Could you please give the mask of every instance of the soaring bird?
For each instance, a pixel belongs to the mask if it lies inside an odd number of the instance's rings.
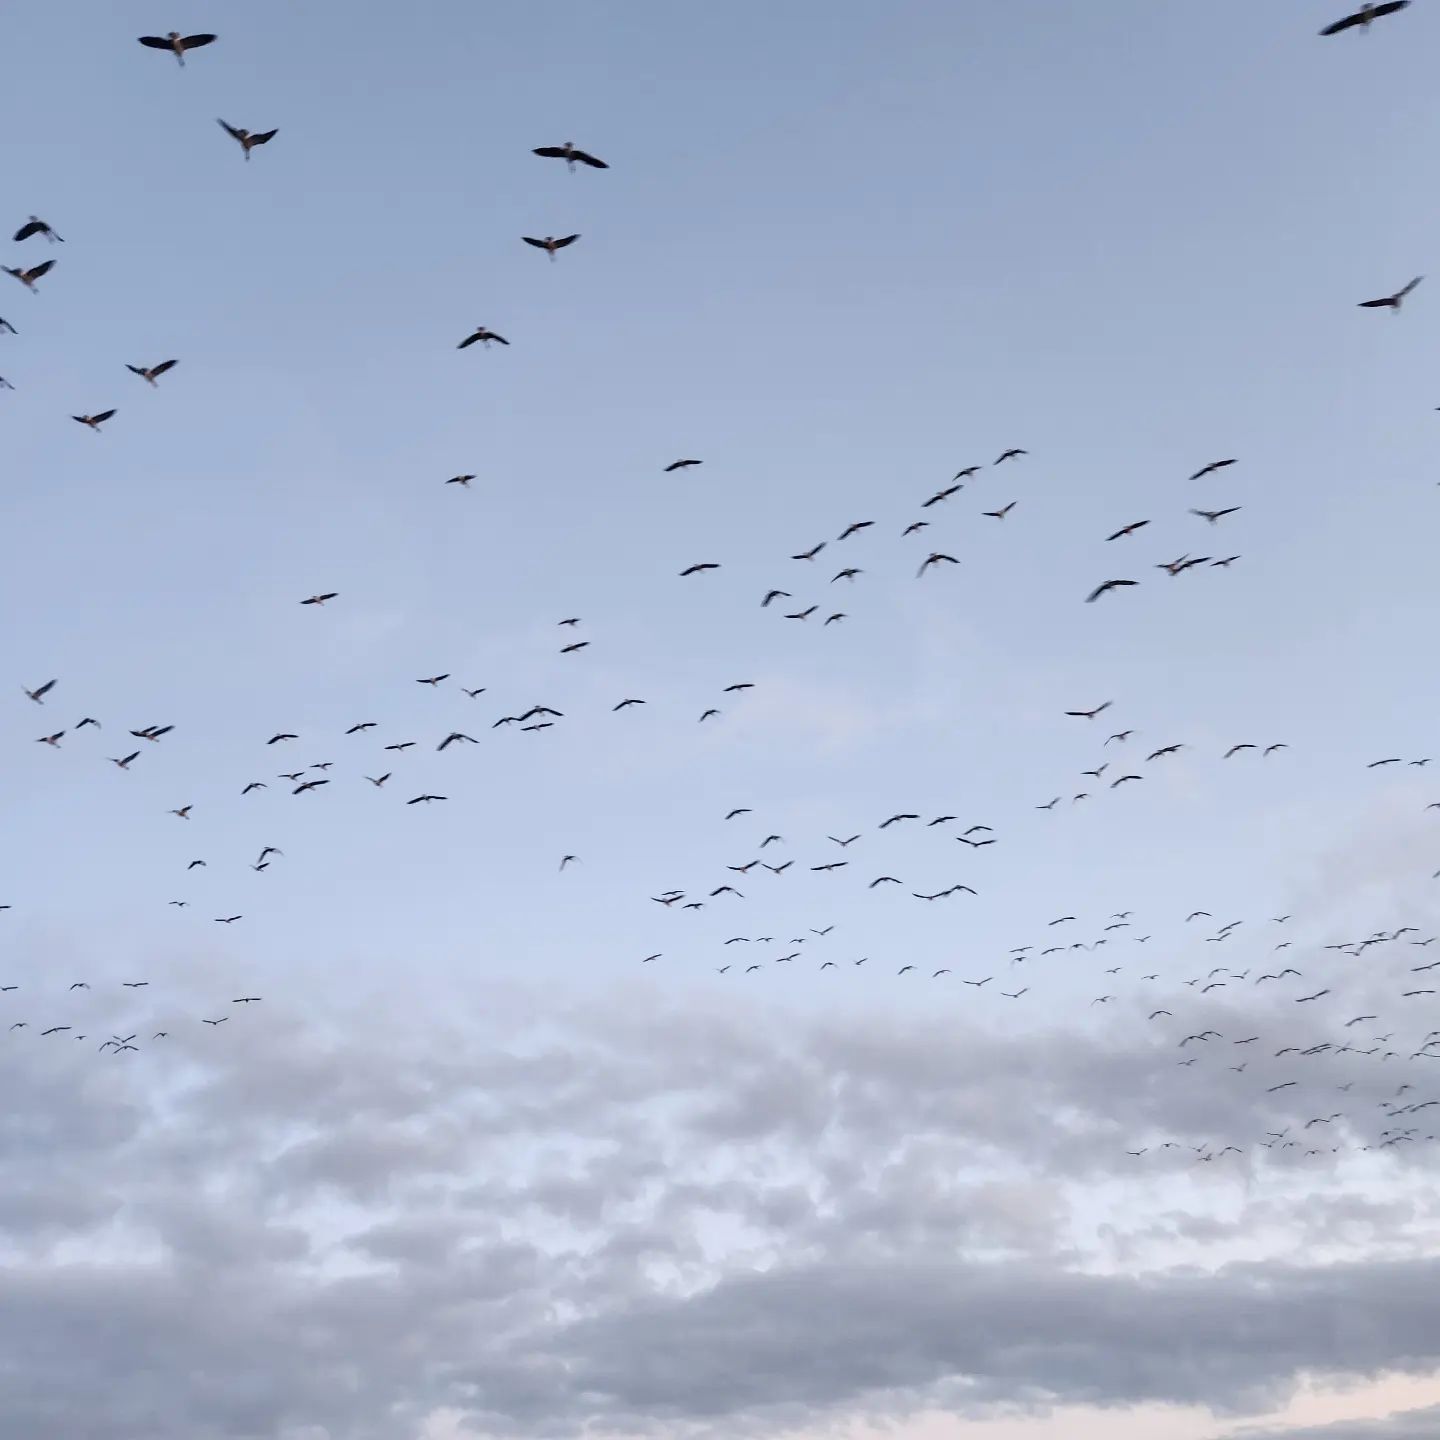
[[[719,562],[702,562],[691,565],[679,573],[682,578],[691,575],[721,569]]]
[[[557,251],[570,245],[581,237],[577,233],[562,237],[547,236],[542,238],[522,237],[524,243],[547,252],[549,259],[553,262]]]
[[[29,268],[1,267],[5,272],[18,280],[29,289],[34,290],[36,282],[51,270],[55,262],[51,259]]]
[[[474,738],[460,732],[450,732],[437,746],[437,751],[443,751],[453,743],[458,742],[478,743]]]
[[[435,801],[442,801],[448,798],[441,795],[427,793],[418,796],[406,802],[407,805],[413,805],[421,803],[429,803]]]
[[[1391,295],[1358,303],[1358,308],[1388,308],[1397,314],[1400,310],[1404,300],[1421,282],[1424,276],[1417,276],[1396,292]]]
[[[1231,458],[1214,461],[1203,466],[1189,477],[1192,481],[1197,480],[1237,463],[1237,459]]]
[[[38,704],[43,704],[45,695],[52,689],[57,682],[53,679],[32,690],[27,689],[23,692],[34,702]]]
[[[98,413],[72,416],[74,420],[86,426],[97,433],[104,423],[114,416],[116,410],[112,408]]]
[[[139,367],[127,364],[126,368],[136,375],[147,381],[153,388],[158,388],[157,382],[158,378],[172,369],[178,364],[177,360],[171,359],[149,367]]]
[[[174,54],[180,67],[184,68],[184,56],[187,51],[210,45],[218,38],[215,34],[202,33],[183,36],[177,31],[172,31],[163,36],[145,36],[137,37],[138,43],[149,48],[169,51]]]
[[[1086,598],[1086,603],[1092,603],[1105,593],[1117,589],[1136,586],[1138,582],[1133,580],[1123,579],[1112,579],[1103,582],[1088,594]]]
[[[152,725],[138,730],[133,730],[129,733],[134,737],[144,739],[153,743],[158,743],[163,736],[174,729],[173,725],[158,726]]]
[[[998,465],[1006,461],[1023,456],[1028,455],[1028,451],[1018,448],[1011,448],[1004,451],[992,464]]]
[[[664,473],[672,473],[687,468],[700,465],[702,461],[698,459],[679,459],[667,465],[664,469]]]
[[[1124,526],[1106,537],[1107,542],[1122,538],[1135,533],[1149,524],[1150,520],[1141,520]]]
[[[927,557],[917,572],[917,578],[921,578],[932,565],[943,563],[957,564],[961,563],[953,556],[937,552],[931,552]]]
[[[579,149],[569,140],[562,145],[537,147],[531,152],[545,158],[557,158],[565,160],[568,169],[572,169],[576,163],[598,169],[609,168],[607,163]]]
[[[1238,512],[1243,507],[1236,506],[1214,511],[1210,511],[1198,509],[1191,509],[1190,513],[1206,520],[1213,525],[1225,516]],[[1188,563],[1197,564],[1202,562],[1195,561]]]
[[[13,240],[17,243],[38,234],[43,235],[52,243],[63,242],[63,238],[47,223],[32,214],[26,224],[22,225],[13,236]]]
[[[488,347],[492,341],[504,345],[508,346],[510,342],[499,334],[490,330],[485,325],[477,325],[473,332],[459,343],[457,348],[462,350],[476,343],[482,343]]]
[[[118,769],[127,770],[132,762],[138,757],[141,752],[137,751],[120,758],[110,757],[111,763],[115,764]]]
[[[313,779],[303,781],[292,790],[292,795],[298,795],[305,792],[312,791],[331,782],[327,779]]]
[[[193,806],[188,804],[177,809],[173,809],[167,812],[180,818],[186,819],[190,818],[190,812]]]
[[[775,598],[793,598],[791,592],[787,592],[777,589],[770,589],[762,600],[762,608],[767,608]]]
[[[302,605],[311,606],[319,606],[323,605],[328,601],[337,597],[338,592],[322,592],[314,595],[300,602]]]
[[[449,678],[449,671],[430,677],[419,678],[416,683],[420,683],[429,685],[433,688],[443,681]]]
[[[234,127],[218,117],[217,122],[241,147],[246,161],[250,161],[252,148],[266,144],[278,133],[278,128],[263,132],[252,132],[242,127]]]
[[[1112,706],[1113,702],[1108,700],[1092,709],[1088,710],[1078,709],[1065,712],[1066,716],[1074,718],[1084,718],[1092,720]]]
[[[1384,17],[1402,10],[1408,7],[1410,0],[1388,0],[1384,3],[1374,4],[1367,1],[1359,10],[1327,26],[1319,32],[1321,36],[1330,36],[1354,28],[1366,30],[1375,19]]]
[[[865,521],[861,522],[854,522],[848,525],[836,539],[843,540],[868,528],[874,527],[875,522],[871,521]]]
[[[983,513],[986,517],[999,519],[1003,520],[1014,507],[1016,502],[1012,500],[998,510]]]

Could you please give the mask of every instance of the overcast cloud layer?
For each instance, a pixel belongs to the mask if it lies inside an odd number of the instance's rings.
[[[76,1050],[0,1051],[7,1106],[0,1134],[0,1222],[10,1243],[0,1307],[1,1437],[63,1432],[112,1440],[205,1436],[411,1440],[445,1410],[490,1434],[735,1432],[939,1406],[981,1416],[1000,1407],[1171,1402],[1260,1415],[1302,1378],[1425,1370],[1440,1362],[1440,1262],[1426,1256],[1437,1213],[1402,1155],[1356,1157],[1307,1197],[1312,1182],[1264,1154],[1223,1175],[1182,1164],[1107,1186],[1125,1135],[1150,1125],[1188,1136],[1226,1103],[1197,1072],[1156,1068],[1143,1034],[1130,1050],[1058,1033],[1021,1045],[938,1022],[902,1035],[858,1017],[802,1024],[671,1009],[640,1021],[620,1002],[539,1023],[518,1004],[484,1031],[383,1032],[354,1019],[344,1040],[318,1034],[280,1014],[98,1065]],[[1333,1440],[1408,1440],[1424,1428],[1336,1430]]]

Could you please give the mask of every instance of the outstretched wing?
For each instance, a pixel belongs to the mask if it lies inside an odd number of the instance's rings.
[[[609,168],[607,163],[583,151],[575,150],[572,154],[571,158],[592,168],[603,169]]]
[[[1397,300],[1402,299],[1407,296],[1420,284],[1424,277],[1422,276],[1417,276],[1400,290],[1395,297]]]
[[[217,38],[216,34],[201,33],[183,37],[179,43],[182,50],[189,50],[202,47],[213,43]]]
[[[243,142],[243,136],[241,131],[237,128],[232,126],[223,120],[217,117],[217,123],[234,139],[238,142]]]
[[[251,135],[250,142],[252,145],[262,145],[268,143],[278,133],[278,129],[273,129],[270,131]]]
[[[138,37],[138,43],[150,48],[167,50],[171,49],[171,43],[167,38],[154,36],[144,36]]]

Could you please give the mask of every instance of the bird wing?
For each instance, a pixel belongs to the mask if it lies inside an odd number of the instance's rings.
[[[531,237],[521,236],[522,240],[526,243],[537,248],[546,248],[546,243],[542,240],[536,239]]]
[[[53,268],[54,260],[48,260],[30,268],[25,273],[30,280],[38,279],[48,273]]]
[[[265,132],[250,135],[250,141],[252,145],[262,145],[268,143],[278,132],[278,128]]]
[[[575,150],[571,154],[571,158],[592,168],[603,169],[609,168],[607,163],[583,151]]]
[[[151,369],[150,373],[152,377],[157,377],[167,372],[172,369],[178,364],[177,360],[172,359],[155,366]]]
[[[153,36],[138,37],[138,43],[149,48],[162,49],[167,50],[171,48],[171,43],[167,38]]]
[[[1400,290],[1397,295],[1397,299],[1403,298],[1413,291],[1423,279],[1423,276],[1417,276]]]
[[[14,242],[20,242],[40,232],[45,228],[41,222],[31,221],[22,226],[13,237]]]
[[[200,33],[183,37],[180,42],[181,48],[186,50],[203,47],[212,43],[218,38],[215,34],[205,33]]]
[[[217,117],[217,123],[233,138],[238,141],[243,141],[242,132],[222,119]]]
[[[563,248],[570,245],[580,238],[580,234],[578,233],[556,239],[553,243],[555,248]]]
[[[562,147],[548,146],[535,148],[532,152],[536,155],[548,158],[565,158],[566,152]]]
[[[1363,16],[1357,13],[1348,16],[1327,26],[1319,32],[1322,37],[1341,33],[1362,23]]]

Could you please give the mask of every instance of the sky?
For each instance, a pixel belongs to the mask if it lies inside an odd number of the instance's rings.
[[[39,214],[65,239],[4,245],[7,266],[57,261],[32,294],[0,275],[0,534],[1,696],[0,990],[0,1440],[54,1430],[104,1440],[422,1440],[575,1434],[1014,1440],[1166,1434],[1177,1440],[1412,1440],[1440,1416],[1428,1111],[1426,1031],[1440,1020],[1417,947],[1440,931],[1435,744],[1432,295],[1422,284],[1398,316],[1356,308],[1430,268],[1433,5],[1322,41],[1333,6],[976,4],[691,5],[279,6],[132,13],[82,0],[7,15],[0,232]],[[134,40],[172,28],[220,33],[183,68]],[[532,155],[567,139],[609,161],[602,172]],[[279,133],[247,162],[215,121]],[[497,723],[539,704],[562,712],[548,730]],[[552,264],[520,237],[578,234]],[[1239,559],[1170,576],[1157,566],[1184,555]],[[155,390],[125,371],[178,358]],[[481,324],[511,343],[456,349]],[[98,435],[69,418],[116,408]],[[283,771],[331,782],[296,796]],[[1140,583],[1084,603],[1106,578]]]

